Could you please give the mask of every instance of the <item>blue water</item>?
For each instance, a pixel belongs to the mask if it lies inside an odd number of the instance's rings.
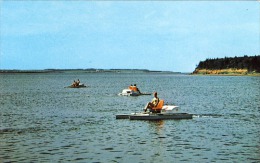
[[[121,162],[131,163],[137,162],[260,162],[260,81],[260,77],[218,76],[199,76],[147,73],[75,73],[0,74],[0,162]],[[116,95],[131,84],[136,84],[142,92],[152,92],[157,91],[160,99],[164,99],[167,103],[180,106],[182,112],[194,113],[193,119],[187,120],[143,121],[116,120],[114,115],[141,111],[146,103],[151,100],[153,96],[124,97]],[[65,88],[78,78],[89,87],[77,89]]]

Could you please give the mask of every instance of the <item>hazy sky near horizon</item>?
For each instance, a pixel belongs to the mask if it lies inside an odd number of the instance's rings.
[[[200,61],[210,58],[220,58],[227,57],[260,55],[260,3],[256,1],[0,1],[0,35],[0,69],[42,69],[55,68],[60,69],[91,68],[114,69],[112,68],[162,70],[180,72],[192,72]]]

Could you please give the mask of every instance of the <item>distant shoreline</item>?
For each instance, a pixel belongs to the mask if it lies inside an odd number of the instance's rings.
[[[6,69],[7,70],[4,69],[0,70],[0,74],[15,73],[74,73],[78,72],[87,73],[163,73],[180,74],[187,74],[185,73],[178,72],[166,71],[159,71],[143,69],[53,69],[35,70],[20,70],[16,69],[12,70]]]

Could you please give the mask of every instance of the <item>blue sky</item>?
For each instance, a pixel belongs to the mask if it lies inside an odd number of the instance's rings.
[[[35,1],[0,1],[1,10],[0,25],[1,34],[0,43],[0,69],[42,69],[55,68],[59,69],[68,68],[94,68],[111,69],[115,68],[161,70],[180,72],[192,72],[200,61],[210,58],[220,58],[225,57],[260,55],[260,3],[256,1]]]

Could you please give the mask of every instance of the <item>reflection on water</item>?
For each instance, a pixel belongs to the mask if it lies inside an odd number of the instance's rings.
[[[194,76],[163,74],[114,74],[110,73],[90,74],[86,73],[70,74],[55,74],[1,74],[0,79],[0,112],[1,123],[0,128],[0,162],[66,162],[70,161],[77,162],[178,162],[182,161],[191,162],[256,162],[260,161],[259,119],[260,109],[260,77],[216,77]],[[171,104],[179,105],[182,111],[195,114],[192,120],[137,121],[123,120],[115,120],[115,114],[129,113],[141,111],[146,103],[151,100],[153,96],[123,97],[116,95],[132,83],[137,83],[141,91],[146,92],[157,91],[160,98]],[[79,89],[63,88],[71,83],[73,79],[79,79],[91,87]]]
[[[149,123],[149,127],[150,131],[156,132],[154,133],[157,135],[159,135],[163,133],[163,130],[162,132],[164,125],[164,121],[162,120],[158,120],[154,121],[150,121],[146,122]]]

